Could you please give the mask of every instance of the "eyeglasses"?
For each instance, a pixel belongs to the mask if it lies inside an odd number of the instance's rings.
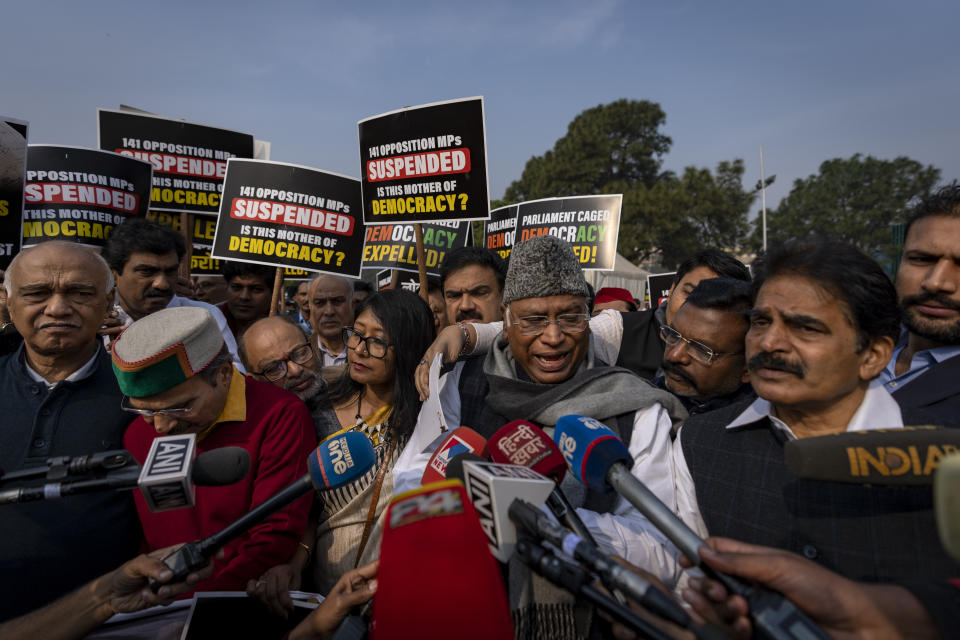
[[[183,417],[194,413],[194,409],[189,407],[174,408],[154,410],[142,409],[135,408],[129,405],[129,397],[124,395],[121,399],[120,408],[124,411],[146,417],[154,417],[158,415],[162,415],[170,417]]]
[[[304,343],[292,349],[281,359],[267,363],[260,372],[253,371],[252,374],[264,377],[268,381],[273,382],[281,379],[285,377],[288,371],[287,362],[289,361],[299,365],[307,364],[314,356],[312,348],[309,343]]]
[[[520,331],[521,335],[532,336],[540,335],[550,323],[555,323],[562,332],[568,334],[575,334],[585,331],[589,323],[590,316],[586,313],[567,313],[558,315],[552,321],[549,316],[537,315],[515,317],[515,323]],[[509,307],[507,313],[508,325],[511,315]]]
[[[366,337],[360,334],[353,329],[344,327],[343,330],[343,338],[345,343],[348,348],[355,350],[363,343],[369,355],[375,358],[381,359],[385,357],[388,348],[392,344],[375,337]]]
[[[660,327],[659,334],[669,348],[676,345],[681,341],[685,343],[687,352],[692,358],[705,365],[710,365],[714,360],[727,355],[734,355],[743,353],[743,350],[734,352],[719,352],[697,341],[686,338],[676,330],[671,327],[665,325]]]

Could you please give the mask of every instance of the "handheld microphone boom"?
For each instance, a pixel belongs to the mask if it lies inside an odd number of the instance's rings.
[[[517,531],[508,514],[509,505],[518,497],[536,505],[542,505],[555,486],[553,481],[526,467],[488,462],[465,461],[462,466],[464,484],[468,495],[477,513],[482,528],[487,537],[491,553],[501,562],[507,562],[513,553],[517,540]]]
[[[621,590],[645,607],[679,625],[685,627],[690,625],[690,618],[681,607],[641,576],[615,562],[589,542],[555,524],[537,508],[517,498],[509,507],[508,515],[515,524],[538,540],[545,540],[561,550],[566,554],[583,563],[600,577],[605,586]]]
[[[22,469],[0,474],[0,483],[4,483],[27,480],[44,477],[48,480],[57,480],[72,475],[82,475],[94,472],[106,472],[118,470],[135,463],[134,459],[131,453],[125,450],[111,450],[80,456],[60,456],[47,459],[45,465]]]
[[[156,593],[163,584],[183,581],[189,573],[202,568],[217,550],[269,516],[315,488],[320,491],[333,489],[349,484],[367,473],[376,464],[376,454],[368,437],[356,430],[336,434],[323,441],[308,458],[308,473],[217,533],[203,540],[188,543],[163,559],[163,563],[173,572],[173,577],[165,583],[151,582],[151,587]]]
[[[491,436],[487,444],[492,461],[528,467],[554,480],[555,486],[546,503],[556,518],[581,538],[596,546],[595,540],[566,497],[559,486],[567,470],[566,462],[557,446],[539,427],[525,420],[516,420],[507,424]]]
[[[103,477],[65,482],[46,483],[40,486],[9,489],[0,491],[0,504],[11,504],[58,498],[101,491],[134,489],[138,486],[142,468],[135,462],[127,466],[108,473]],[[248,453],[240,447],[225,447],[202,453],[195,458],[186,470],[190,477],[177,480],[176,495],[182,496],[182,483],[186,482],[192,489],[192,485],[207,486],[221,486],[237,482],[245,476],[249,469],[250,462]],[[188,506],[180,501],[179,507]],[[178,508],[173,505],[165,508]]]
[[[799,637],[826,639],[830,637],[788,600],[777,593],[749,585],[736,578],[716,571],[701,562],[697,549],[705,544],[691,529],[642,483],[633,476],[628,465],[632,463],[632,457],[623,442],[602,423],[586,416],[568,415],[558,419],[554,435],[556,441],[575,477],[595,491],[608,491],[612,488],[641,512],[697,566],[706,574],[724,584],[730,592],[741,595],[748,601],[755,626],[762,637],[779,640]]]
[[[849,432],[832,435],[804,438],[787,442],[783,448],[787,468],[800,478],[849,483],[887,485],[931,485],[941,458],[960,450],[960,429],[948,429],[932,427],[905,427],[898,429],[889,429]]]
[[[420,483],[424,485],[444,480],[446,476],[447,466],[453,458],[464,453],[471,453],[486,457],[487,453],[486,439],[475,431],[467,427],[461,426],[453,431],[440,443],[428,462]]]

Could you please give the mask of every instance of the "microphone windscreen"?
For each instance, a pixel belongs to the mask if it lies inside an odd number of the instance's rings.
[[[524,420],[515,420],[504,426],[491,436],[487,444],[490,457],[493,462],[513,464],[530,468],[545,476],[552,478],[557,484],[561,483],[567,469],[567,464],[555,443],[548,437],[544,431],[532,423]]]
[[[191,476],[193,483],[199,486],[222,486],[232,484],[244,478],[250,470],[250,457],[247,451],[240,447],[231,446],[218,448],[199,454],[194,461]]]
[[[377,593],[373,601],[371,640],[388,640],[404,638],[432,639],[505,640],[514,638],[511,619],[502,578],[496,562],[487,549],[487,542],[476,513],[461,484],[456,481],[445,481],[408,492],[395,497],[387,511],[381,545]]]
[[[440,443],[428,462],[425,470],[420,483],[424,485],[445,480],[448,462],[461,453],[473,453],[483,457],[487,456],[486,439],[475,431],[466,426],[461,426],[453,431]]]
[[[934,492],[934,504],[939,536],[943,547],[954,560],[960,561],[960,454],[952,454],[941,463],[935,473]]]
[[[832,435],[803,438],[787,442],[783,448],[787,468],[800,478],[816,480],[879,485],[931,485],[933,476],[941,458],[958,450],[960,446],[960,429],[946,429],[934,427],[902,427],[904,428],[848,432]]]
[[[465,483],[464,464],[469,461],[485,462],[484,458],[472,453],[462,453],[453,458],[447,465],[446,476],[447,479],[455,479]]]
[[[626,446],[614,433],[599,421],[585,416],[569,415],[560,418],[557,422],[554,433],[554,439],[574,476],[581,482],[591,489],[598,492],[608,492],[610,488],[606,481],[607,470],[616,462],[622,462],[631,468],[633,460]]]
[[[376,465],[376,454],[369,437],[358,431],[342,431],[325,439],[308,458],[308,470],[315,488],[322,491],[342,487],[360,478]]]

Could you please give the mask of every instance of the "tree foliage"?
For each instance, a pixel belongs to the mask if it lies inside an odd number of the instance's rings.
[[[506,190],[505,199],[510,202],[546,197],[602,193],[606,186],[615,181],[653,185],[657,180],[663,156],[669,149],[672,142],[670,138],[660,133],[659,129],[665,122],[666,116],[658,104],[647,101],[630,101],[622,99],[615,102],[585,110],[570,123],[566,134],[555,143],[554,147],[542,156],[535,156],[528,161],[520,179],[512,183]]]
[[[848,159],[836,158],[822,163],[817,174],[796,180],[790,192],[775,210],[767,210],[768,247],[792,237],[819,236],[842,240],[883,261],[887,261],[896,255],[891,228],[893,224],[904,221],[909,207],[915,199],[928,195],[939,181],[939,169],[902,156],[890,161],[856,154]],[[761,220],[758,216],[750,243],[759,248],[762,242]]]
[[[618,251],[632,261],[640,262],[656,255],[663,267],[674,268],[687,257],[704,248],[738,249],[748,232],[747,214],[755,196],[755,192],[745,192],[742,186],[743,160],[719,162],[714,174],[705,168],[687,167],[680,177],[666,176],[649,188],[639,185],[625,185]]]
[[[739,247],[748,233],[747,212],[756,195],[742,188],[744,168],[742,160],[720,162],[714,174],[704,168],[687,167],[679,177],[670,172],[661,172],[662,160],[673,141],[659,130],[667,118],[659,105],[648,101],[622,100],[586,110],[573,119],[565,135],[547,152],[528,161],[520,178],[507,187],[504,202],[513,202],[548,197],[622,192],[623,196],[618,251],[634,263],[656,258],[665,267],[672,268],[690,254],[707,247],[730,249]]]

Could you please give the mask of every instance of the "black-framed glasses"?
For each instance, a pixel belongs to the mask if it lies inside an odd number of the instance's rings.
[[[314,356],[312,348],[309,343],[303,343],[290,350],[282,359],[269,362],[258,372],[254,371],[250,373],[260,376],[271,382],[279,380],[285,377],[287,373],[287,362],[289,361],[299,365],[303,365],[310,361]]]
[[[686,338],[672,327],[661,325],[659,332],[660,336],[668,347],[672,347],[681,342],[685,343],[687,352],[692,358],[705,365],[710,365],[714,360],[727,355],[734,355],[743,353],[743,350],[732,352],[721,352],[713,349],[700,342]]]
[[[568,334],[574,334],[584,332],[589,324],[590,316],[586,313],[566,313],[555,316],[553,320],[548,316],[539,315],[521,316],[513,318],[514,322],[522,335],[531,336],[540,335],[550,323],[555,323],[562,332]],[[509,319],[512,315],[508,307],[507,311]]]
[[[128,396],[124,395],[121,397],[120,408],[124,411],[146,417],[154,417],[158,415],[162,415],[175,418],[190,415],[194,413],[193,407],[184,407],[163,409],[155,410],[141,409],[130,406]]]
[[[392,344],[376,337],[367,337],[357,332],[352,328],[343,327],[343,338],[347,347],[351,349],[356,350],[362,342],[364,344],[367,352],[370,356],[380,359],[385,358],[387,350]]]

